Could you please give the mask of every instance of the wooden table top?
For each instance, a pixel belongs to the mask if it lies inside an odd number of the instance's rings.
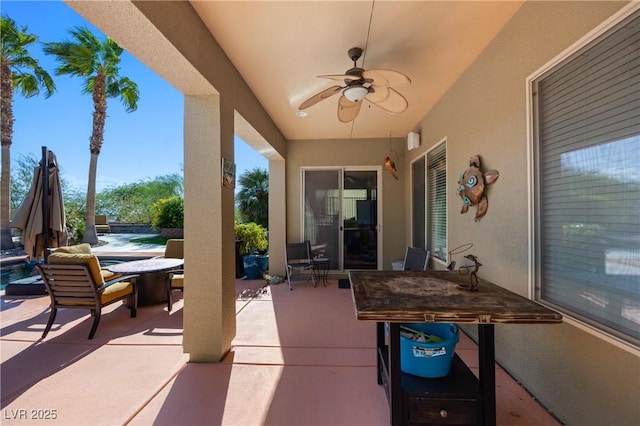
[[[485,280],[479,278],[477,291],[470,291],[459,288],[458,284],[469,285],[469,275],[464,276],[456,271],[351,271],[349,275],[357,320],[364,320],[398,322],[444,322],[467,323],[557,323],[562,322],[562,315],[535,302]]]
[[[146,259],[124,262],[110,266],[107,268],[110,272],[122,274],[140,274],[167,271],[181,266],[185,263],[183,259],[169,258],[149,258],[151,259]]]

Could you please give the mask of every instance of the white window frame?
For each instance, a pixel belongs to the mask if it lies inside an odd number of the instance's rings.
[[[527,133],[528,167],[528,231],[529,253],[528,266],[529,272],[528,291],[530,299],[546,304],[544,300],[536,299],[536,282],[540,272],[536,267],[536,259],[537,243],[535,213],[537,208],[536,203],[536,194],[537,188],[534,174],[536,156],[535,127],[534,95],[533,96],[534,82],[551,69],[566,61],[576,52],[613,29],[618,24],[635,12],[640,9],[640,3],[632,2],[621,9],[593,30],[532,74],[526,80]],[[635,355],[640,357],[640,348],[605,331],[572,316],[568,312],[563,312],[564,321],[583,330]]]

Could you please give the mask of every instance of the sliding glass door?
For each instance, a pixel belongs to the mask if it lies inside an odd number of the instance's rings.
[[[335,270],[366,269],[378,269],[380,238],[378,194],[380,171],[375,169],[340,169],[307,169],[303,170],[304,190],[303,199],[304,203],[303,228],[304,239],[310,240],[314,251],[321,252],[330,259],[330,269]]]

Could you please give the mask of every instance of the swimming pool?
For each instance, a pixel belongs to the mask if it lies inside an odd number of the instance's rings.
[[[0,270],[0,290],[4,290],[7,284],[17,280],[32,276],[38,275],[38,271],[34,264],[31,264],[24,261],[16,261],[18,262],[2,263]]]

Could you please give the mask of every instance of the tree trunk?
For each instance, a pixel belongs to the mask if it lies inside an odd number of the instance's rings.
[[[85,219],[86,223],[86,227],[82,241],[93,245],[98,243],[97,232],[95,226],[95,210],[96,188],[97,164],[104,136],[104,129],[106,118],[106,109],[107,111],[105,77],[99,74],[95,79],[92,95],[94,105],[92,134],[90,140],[90,148],[91,156],[89,172],[87,192],[86,215]]]
[[[87,190],[86,217],[85,215],[86,226],[83,238],[83,242],[94,245],[98,243],[98,239],[95,224],[95,208],[96,184],[97,168],[98,154],[91,153]]]
[[[13,125],[14,120],[12,108],[12,75],[7,62],[4,58],[0,64],[0,91],[1,95],[0,106],[0,135],[2,159],[1,163],[0,192],[0,224],[1,230],[0,247],[3,249],[9,249],[15,247],[11,237],[10,220],[11,211],[10,202],[11,172],[11,161],[10,150],[12,141]]]

